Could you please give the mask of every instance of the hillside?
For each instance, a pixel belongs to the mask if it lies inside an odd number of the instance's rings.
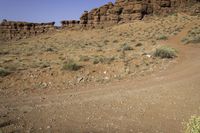
[[[4,20],[0,25],[0,133],[19,133],[23,132],[32,133],[44,133],[55,132],[64,133],[113,132],[125,133],[129,132],[138,133],[174,133],[185,132],[188,120],[193,116],[200,117],[200,111],[200,15],[199,0],[182,1],[162,0],[157,1],[153,0],[148,1],[144,0],[140,1],[130,0],[118,0],[114,3],[110,3],[103,6],[84,13],[79,20],[66,20],[62,21],[62,27],[55,27],[54,22],[46,23],[35,23],[8,21]],[[199,122],[192,122],[198,126]],[[141,16],[135,18],[135,14]],[[118,19],[113,19],[117,16]]]
[[[0,82],[0,116],[1,130],[7,132],[15,131],[42,132],[54,131],[57,132],[126,132],[179,132],[184,128],[181,123],[189,119],[191,115],[199,114],[199,86],[199,69],[200,62],[199,57],[199,17],[182,14],[175,14],[167,17],[152,17],[146,20],[142,21],[137,20],[132,23],[124,24],[103,29],[98,29],[79,31],[67,31],[63,30],[27,39],[1,43],[1,49],[0,63],[1,69],[8,72],[6,76],[1,75]],[[177,50],[176,57],[170,58],[161,58],[155,56],[155,51],[165,44]],[[70,59],[72,66],[68,65]]]

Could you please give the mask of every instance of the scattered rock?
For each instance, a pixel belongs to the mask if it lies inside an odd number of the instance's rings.
[[[108,77],[103,78],[106,80],[107,80],[111,79]]]
[[[52,126],[47,126],[47,129],[50,129],[51,127]]]
[[[83,77],[79,77],[77,80],[77,83],[79,83],[85,79]]]
[[[151,58],[151,55],[147,54],[146,57]]]

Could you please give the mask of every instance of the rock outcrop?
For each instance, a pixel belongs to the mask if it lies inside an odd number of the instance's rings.
[[[62,27],[64,29],[78,29],[76,30],[84,29],[97,28],[101,28],[114,25],[115,24],[117,24],[129,22],[136,20],[140,20],[144,18],[144,16],[153,15],[153,14],[164,15],[176,12],[179,10],[184,10],[191,6],[192,5],[197,5],[193,11],[192,10],[193,14],[199,14],[200,12],[200,8],[199,6],[200,0],[116,0],[116,2],[114,3],[110,2],[98,8],[95,8],[90,11],[85,11],[80,18],[80,20],[67,20],[61,21]],[[0,25],[0,40],[4,40],[17,39],[25,38],[48,32],[55,28],[54,24],[56,24],[54,22],[48,23],[37,23],[17,22],[4,20]]]
[[[169,14],[177,11],[181,9],[185,9],[186,7],[195,3],[199,3],[200,1],[198,0],[116,0],[115,4],[111,3],[111,2],[98,8],[92,9],[90,12],[86,11],[83,14],[80,18],[80,21],[74,21],[76,20],[70,21],[62,21],[62,27],[65,28],[82,28],[86,27],[87,28],[91,28],[104,27],[119,23],[130,22],[130,21],[144,19],[142,18],[146,15],[150,15],[154,14],[163,15]]]
[[[45,23],[36,23],[20,22],[11,21],[3,20],[0,25],[0,40],[10,40],[12,39],[17,40],[19,39],[26,38],[48,32],[54,29],[54,26],[55,22]]]
[[[65,21],[64,19],[62,22],[61,20],[62,28],[69,28],[80,29],[80,21],[76,20],[67,20]]]

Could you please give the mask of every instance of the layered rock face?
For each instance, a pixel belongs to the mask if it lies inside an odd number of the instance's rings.
[[[134,20],[141,20],[146,15],[150,15],[154,14],[163,15],[172,13],[177,11],[181,9],[185,10],[187,6],[190,6],[196,3],[199,3],[200,3],[200,0],[116,0],[116,2],[114,3],[110,2],[98,8],[95,8],[90,11],[85,11],[81,17],[80,16],[80,20],[67,20],[61,21],[62,27],[64,29],[74,29],[78,30],[83,29],[97,28],[101,28],[114,25],[115,24],[130,22]],[[6,40],[26,38],[51,31],[55,28],[54,26],[55,22],[47,23],[37,23],[17,22],[4,20],[0,25],[0,40]],[[200,12],[200,8],[199,4],[195,5],[199,5],[193,10],[194,14],[199,14]]]
[[[142,19],[145,15],[149,15],[154,14],[163,15],[167,14],[172,13],[180,9],[184,9],[187,6],[199,2],[199,0],[116,0],[115,4],[111,3],[111,2],[98,8],[92,9],[90,12],[86,11],[83,14],[80,18],[80,22],[76,23],[74,20],[74,23],[65,21],[67,23],[62,23],[62,27],[67,28],[81,27],[92,28],[109,26],[114,24],[133,21],[134,20],[138,20]]]
[[[64,19],[62,22],[61,20],[62,28],[69,28],[80,29],[80,21],[76,20],[67,20],[65,21]]]
[[[36,23],[20,22],[11,21],[3,20],[1,24],[0,25],[0,40],[4,40],[19,39],[26,38],[48,32],[54,29],[54,26],[55,22],[45,23]]]

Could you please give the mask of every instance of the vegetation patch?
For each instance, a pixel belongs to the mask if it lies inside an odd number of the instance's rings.
[[[168,38],[168,37],[164,35],[160,35],[155,38],[158,40],[167,40]]]
[[[93,59],[93,64],[99,64],[97,63],[107,64],[111,64],[111,62],[112,62],[116,59],[113,57],[109,57],[99,56],[95,56]]]
[[[33,68],[45,68],[50,67],[50,63],[49,62],[40,60],[40,61],[37,60],[33,62],[30,67]]]
[[[126,43],[121,46],[121,47],[118,51],[118,52],[121,51],[129,51],[133,50],[133,48],[127,44]]]
[[[88,56],[80,56],[79,59],[80,57],[79,61],[81,61],[86,62],[90,60],[90,57]]]
[[[154,53],[155,58],[156,57],[165,58],[172,58],[176,57],[177,51],[175,49],[168,46],[161,46],[159,49],[158,47]]]
[[[138,43],[134,46],[139,47],[143,45],[144,44],[140,43]]]
[[[194,27],[189,31],[188,32],[186,36],[186,38],[185,36],[182,40],[182,42],[185,44],[194,43],[192,44],[200,43],[200,30],[199,25],[198,27]]]
[[[0,67],[0,77],[4,77],[10,74],[11,72],[5,69]]]
[[[71,60],[69,60],[65,62],[64,62],[63,66],[63,70],[74,71],[75,71],[79,70],[82,66],[77,64],[75,61],[70,59]]]
[[[200,133],[200,116],[192,116],[189,120],[188,124],[187,122],[185,133]]]
[[[9,54],[9,51],[0,51],[0,55],[5,55]]]
[[[48,52],[53,52],[54,50],[54,49],[50,47],[45,50]]]

